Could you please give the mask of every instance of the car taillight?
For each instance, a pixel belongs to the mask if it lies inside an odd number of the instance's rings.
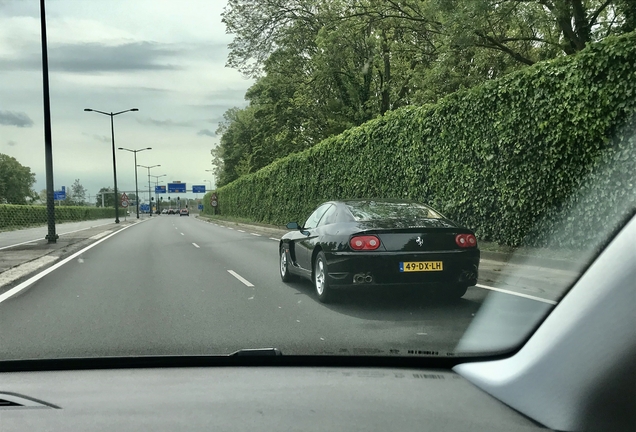
[[[380,241],[378,237],[374,236],[366,235],[368,236],[356,236],[351,238],[349,243],[351,248],[355,250],[377,250],[380,246]]]
[[[475,247],[477,246],[477,242],[476,237],[472,234],[458,234],[455,238],[456,243],[459,247],[464,248],[468,248]]]

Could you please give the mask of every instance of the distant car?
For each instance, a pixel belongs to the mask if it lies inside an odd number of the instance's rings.
[[[167,209],[163,209],[161,212],[161,214],[168,214],[168,210]]]
[[[168,212],[168,214],[175,214],[175,211],[173,209],[169,209]]]
[[[427,205],[405,201],[375,200],[330,201],[321,205],[309,216],[302,227],[295,222],[288,223],[287,228],[295,230],[282,236],[279,247],[279,269],[282,280],[287,282],[298,276],[312,280],[318,299],[322,302],[329,302],[336,288],[376,286],[413,287],[420,289],[426,287],[434,288],[446,297],[458,299],[466,293],[468,287],[477,283],[480,254],[474,232],[451,221]]]
[[[181,215],[179,216],[189,216],[189,212],[188,209],[181,209],[179,214]]]

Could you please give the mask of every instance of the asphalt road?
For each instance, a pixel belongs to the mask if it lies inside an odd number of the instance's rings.
[[[473,286],[459,302],[449,303],[432,300],[417,292],[398,293],[383,291],[356,292],[343,295],[337,304],[324,305],[316,301],[310,281],[282,284],[278,272],[278,242],[266,236],[213,225],[193,218],[163,215],[123,229],[0,304],[0,359],[175,354],[224,354],[243,348],[277,347],[285,354],[352,354],[445,355],[452,352],[486,299],[498,299],[498,307],[521,316],[535,317],[545,313],[551,305]]]

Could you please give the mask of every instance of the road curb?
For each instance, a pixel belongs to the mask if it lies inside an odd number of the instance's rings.
[[[481,258],[506,263],[517,264],[555,269],[559,270],[576,271],[580,269],[581,263],[574,261],[542,257],[518,254],[519,253],[506,253],[481,250]]]
[[[266,233],[269,235],[275,235],[279,238],[283,235],[290,231],[285,229],[280,228],[268,227],[243,223],[215,219],[211,219],[204,216],[197,215],[196,218],[208,223],[214,223],[225,226],[238,227],[248,229],[254,231]]]

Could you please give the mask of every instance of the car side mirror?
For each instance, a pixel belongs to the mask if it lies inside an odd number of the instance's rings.
[[[299,230],[300,228],[300,227],[297,222],[291,222],[286,225],[287,230],[288,229],[293,230]]]

